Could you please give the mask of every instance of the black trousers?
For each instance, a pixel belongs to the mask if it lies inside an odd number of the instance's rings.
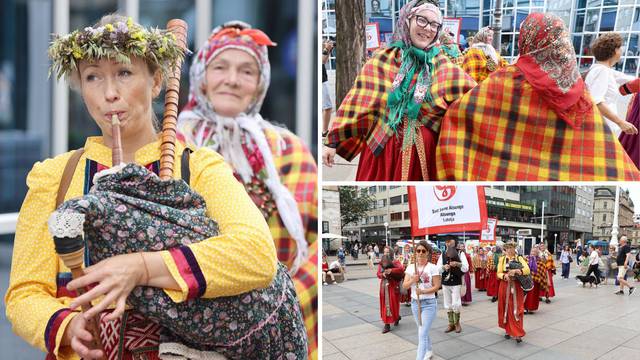
[[[596,265],[590,265],[585,276],[587,277],[592,273],[595,275],[596,279],[596,284],[598,284],[600,283],[600,279],[601,277],[600,272],[598,268],[598,264],[594,264]]]

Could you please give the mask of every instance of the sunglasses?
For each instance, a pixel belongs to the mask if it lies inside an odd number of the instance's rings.
[[[416,249],[416,253],[420,254],[421,253],[427,253],[427,250],[423,249]]]

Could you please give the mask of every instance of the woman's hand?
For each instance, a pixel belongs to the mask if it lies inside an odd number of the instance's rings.
[[[413,275],[411,278],[411,284],[417,284],[419,281],[419,275]]]
[[[334,158],[336,153],[336,149],[327,146],[323,146],[323,156],[322,154],[323,164],[328,167],[332,167],[335,163],[334,162]]]
[[[623,120],[619,125],[622,131],[627,134],[633,135],[638,134],[638,129],[632,124],[628,122]]]
[[[116,307],[112,313],[105,317],[105,320],[110,321],[117,319],[124,313],[126,302],[128,296],[135,286],[140,285],[144,285],[149,281],[145,277],[146,274],[145,265],[142,253],[134,253],[130,254],[119,255],[102,261],[94,265],[84,269],[85,275],[72,281],[67,285],[67,289],[72,291],[82,287],[98,283],[93,288],[75,299],[71,304],[71,309],[74,309],[84,304],[90,304],[92,300],[104,295],[104,298],[97,304],[84,314],[85,319],[91,318],[103,311],[110,305],[115,303]]]
[[[94,338],[88,329],[88,323],[82,314],[77,314],[69,323],[65,330],[63,337],[62,344],[70,346],[82,359],[98,359],[103,357],[103,351],[91,349],[85,344],[92,342]]]

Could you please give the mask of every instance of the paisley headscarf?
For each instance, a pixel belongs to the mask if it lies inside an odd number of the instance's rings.
[[[265,130],[272,130],[276,135],[288,131],[264,120],[259,113],[270,83],[270,68],[267,46],[276,46],[261,30],[252,29],[250,25],[239,21],[232,21],[215,28],[206,42],[199,50],[194,58],[190,71],[190,85],[189,102],[178,118],[178,126],[183,134],[195,133],[189,140],[199,147],[207,146],[220,153],[245,183],[249,183],[255,174],[244,147],[253,144],[257,147],[249,150],[262,156],[265,165],[266,177],[263,181],[274,198],[280,218],[297,245],[297,255],[290,273],[295,273],[303,260],[307,258],[308,247],[300,214],[295,198],[289,190],[281,181],[273,159],[273,155],[265,134]],[[236,49],[246,52],[255,59],[260,70],[260,75],[257,93],[255,99],[245,111],[232,118],[218,114],[205,94],[206,76],[207,65],[219,54],[226,49]],[[284,141],[279,137],[279,145],[284,147]]]
[[[418,12],[429,11],[436,15],[438,21],[442,24],[442,15],[438,7],[429,1],[421,0],[412,0],[401,8],[397,27],[393,37],[394,41],[389,47],[402,49],[400,70],[396,75],[389,93],[387,103],[388,109],[385,122],[394,132],[406,116],[410,124],[406,128],[407,133],[403,142],[403,148],[413,143],[413,139],[410,138],[412,125],[417,119],[423,101],[433,101],[430,91],[433,68],[433,59],[440,50],[436,45],[440,29],[435,35],[431,43],[424,49],[415,48],[410,38],[410,21]],[[417,81],[412,85],[412,81],[417,72]]]
[[[473,48],[477,48],[483,51],[484,54],[492,60],[495,64],[499,64],[498,56],[496,51],[492,44],[489,43],[489,36],[494,32],[491,28],[487,26],[480,29],[474,37],[474,41],[471,47]]]
[[[579,127],[586,117],[590,116],[593,108],[592,102],[585,91],[585,84],[578,70],[574,49],[569,34],[562,20],[558,16],[548,13],[531,13],[522,23],[520,32],[519,43],[520,56],[515,65],[522,71],[526,79],[551,108],[557,113],[560,118],[573,127]]]

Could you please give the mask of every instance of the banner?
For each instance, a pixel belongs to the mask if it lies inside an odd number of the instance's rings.
[[[443,22],[442,29],[443,32],[453,34],[453,38],[454,38],[456,43],[460,44],[460,34],[461,24],[462,18],[443,18]]]
[[[368,23],[366,26],[366,49],[369,50],[374,50],[380,47],[379,40],[379,28],[377,23]]]
[[[446,185],[418,185],[408,187],[409,206],[412,236],[420,236],[443,233],[470,231],[480,231],[487,225],[487,213],[483,186],[477,186],[464,185],[460,186]]]
[[[482,230],[480,240],[484,242],[488,242],[495,243],[495,237],[497,225],[497,218],[487,218],[487,224],[486,228]]]

